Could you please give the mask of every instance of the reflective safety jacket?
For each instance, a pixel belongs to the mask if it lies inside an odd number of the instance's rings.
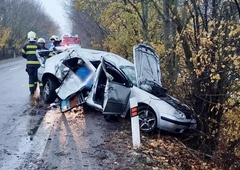
[[[28,43],[23,46],[22,51],[22,57],[26,59],[27,59],[27,66],[30,67],[38,67],[40,66],[40,62],[38,60],[36,56],[36,50],[40,48],[38,44],[35,41],[31,42],[33,41],[29,41]]]

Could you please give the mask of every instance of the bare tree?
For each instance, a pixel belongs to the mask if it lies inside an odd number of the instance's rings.
[[[49,37],[53,32],[56,33],[59,29],[58,25],[54,23],[52,19],[45,13],[41,5],[40,5],[34,1],[26,0],[15,1],[13,0],[5,0],[0,2],[0,12],[1,10],[0,19],[1,17],[0,23],[3,27],[8,28],[11,30],[9,38],[6,40],[6,44],[4,48],[0,49],[0,58],[12,57],[13,53],[18,54],[21,48],[27,39],[27,32],[31,31],[35,31],[39,37]],[[1,29],[0,32],[1,35]]]

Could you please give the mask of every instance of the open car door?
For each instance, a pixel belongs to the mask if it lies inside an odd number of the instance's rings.
[[[155,52],[153,48],[147,45],[143,44],[137,44],[139,45],[135,45],[133,49],[134,59],[135,70],[136,74],[137,82],[137,86],[140,87],[142,82],[147,81],[151,81],[156,83],[160,85],[161,87],[161,76],[159,59],[158,55]]]
[[[115,66],[115,65],[103,58],[102,57],[101,65],[102,63],[102,68],[107,78],[105,88],[104,94],[103,109],[103,114],[121,115],[126,111],[131,91],[132,84],[128,79],[124,73]]]

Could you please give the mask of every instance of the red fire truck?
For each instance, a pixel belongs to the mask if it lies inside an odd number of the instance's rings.
[[[62,39],[61,45],[64,46],[76,45],[77,43],[79,45],[80,44],[80,40],[77,34],[74,36],[72,36],[64,35]]]

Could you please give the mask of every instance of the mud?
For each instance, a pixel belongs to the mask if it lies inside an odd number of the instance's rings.
[[[79,170],[90,169],[94,170],[115,169],[134,169],[134,151],[128,150],[131,146],[131,141],[129,137],[125,138],[123,134],[127,120],[117,119],[110,123],[105,121],[102,114],[89,108],[78,107],[68,112],[62,113],[56,108],[56,117],[43,154],[41,158],[37,155],[29,154],[23,163],[16,169],[21,170],[43,170],[50,169]],[[28,133],[31,141],[34,138],[35,134],[38,133],[38,128],[44,116],[47,107],[38,103],[34,108],[29,111],[29,129]],[[55,108],[48,107],[48,109],[53,109]],[[129,123],[127,128],[130,129]],[[131,158],[131,152],[133,153]]]

